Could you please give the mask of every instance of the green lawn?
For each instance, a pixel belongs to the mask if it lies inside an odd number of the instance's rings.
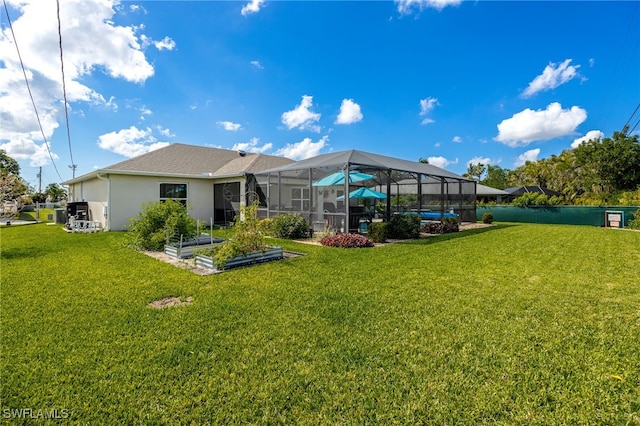
[[[0,229],[1,397],[0,416],[6,419],[10,409],[63,410],[74,424],[205,424],[209,423],[366,424],[640,424],[640,233],[579,226],[508,225],[368,249],[334,249],[282,241],[282,245],[307,256],[202,277],[122,247],[123,233],[67,234],[58,226],[35,225]],[[194,298],[192,305],[157,311],[146,307],[151,300],[177,295]]]

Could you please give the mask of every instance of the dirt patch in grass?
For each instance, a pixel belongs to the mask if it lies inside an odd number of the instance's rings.
[[[190,305],[193,301],[193,297],[188,297],[183,300],[179,297],[165,297],[165,298],[158,300],[152,302],[148,304],[149,307],[155,309],[161,309],[179,306]]]

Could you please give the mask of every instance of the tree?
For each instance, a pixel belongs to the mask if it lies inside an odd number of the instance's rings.
[[[5,150],[0,149],[0,172],[10,174],[16,175],[20,176],[20,168],[19,164],[16,160],[11,157],[7,155]]]
[[[507,169],[504,169],[499,166],[488,165],[486,171],[486,175],[484,179],[479,182],[482,184],[493,188],[500,189],[504,189],[508,187],[507,181],[508,171]]]
[[[483,175],[485,174],[486,170],[486,166],[480,163],[476,163],[478,164],[469,164],[468,167],[467,172],[462,176],[478,181],[480,181]]]
[[[591,140],[575,148],[574,152],[578,165],[582,167],[591,168],[597,175],[605,191],[609,192],[625,190],[635,190],[640,184],[640,143],[637,135],[629,136],[620,132],[614,132],[613,137],[600,140]]]
[[[50,183],[46,188],[44,194],[46,194],[52,202],[60,201],[66,199],[67,195],[66,190],[58,185],[57,183]]]
[[[28,187],[20,176],[19,171],[20,168],[18,162],[14,159],[6,154],[5,150],[0,150],[0,203],[10,202],[15,201],[20,202],[21,197],[28,192]]]

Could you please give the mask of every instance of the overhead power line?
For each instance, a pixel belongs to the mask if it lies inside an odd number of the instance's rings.
[[[640,118],[633,127],[632,129],[629,129],[629,124],[634,118],[634,117],[640,108],[640,102],[636,107],[634,111],[629,118],[623,127],[621,133],[626,136],[627,133],[632,133],[635,129],[640,121]]]
[[[44,132],[36,105],[33,97],[24,65],[20,52],[13,28],[11,20],[9,14],[7,5],[5,0],[3,0],[4,9],[17,53],[21,66],[24,78],[30,99],[34,109],[38,124],[40,130],[51,161],[60,181],[63,180],[57,168],[51,152],[49,146],[49,144],[44,133]]]
[[[63,50],[61,30],[60,7],[59,0],[56,0],[57,12],[58,29],[59,43],[60,57],[62,80],[62,84],[64,104],[65,113],[68,144],[71,162],[70,168],[72,169],[73,177],[75,179],[75,173],[77,166],[74,161],[72,152],[70,132],[70,127],[68,111],[68,105],[66,91],[65,75],[64,70]]]
[[[636,40],[636,45],[631,47],[632,51],[624,58],[625,54],[624,50],[630,37],[631,32],[637,28],[637,20],[636,16],[640,8],[640,2],[636,1],[624,39],[620,47],[616,61],[602,100],[595,116],[600,123],[602,128],[606,127],[607,122],[613,106],[616,103],[620,89],[618,85],[612,100],[607,99],[611,92],[614,80],[624,81],[629,70],[629,67],[637,51],[640,40]],[[627,60],[623,75],[619,77],[619,69],[623,58]],[[608,109],[603,112],[603,107]]]

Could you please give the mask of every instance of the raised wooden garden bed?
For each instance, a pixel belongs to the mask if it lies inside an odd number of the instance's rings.
[[[270,246],[264,252],[260,252],[250,253],[250,254],[229,259],[224,268],[225,270],[257,263],[267,262],[268,261],[282,259],[284,255],[282,247]],[[200,255],[195,255],[195,263],[197,267],[215,270],[219,269],[215,266],[216,259],[208,256]]]

